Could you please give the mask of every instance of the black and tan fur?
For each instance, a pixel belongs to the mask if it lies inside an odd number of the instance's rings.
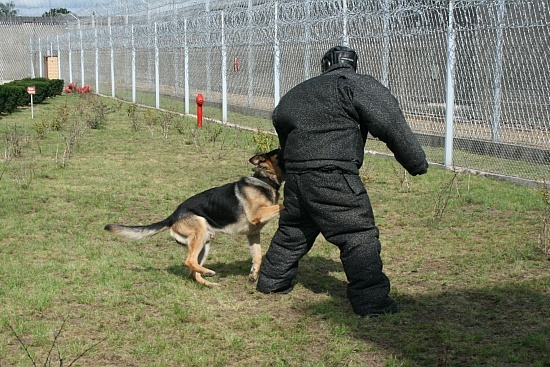
[[[277,149],[268,153],[253,156],[249,161],[255,166],[251,177],[244,177],[235,182],[207,190],[187,199],[166,219],[146,226],[128,226],[116,224],[107,224],[104,229],[117,235],[136,240],[147,238],[169,228],[171,236],[179,243],[188,247],[188,252],[185,264],[191,271],[190,276],[196,282],[210,286],[216,285],[202,278],[204,276],[214,276],[215,272],[203,266],[210,249],[210,243],[217,231],[233,235],[241,234],[247,236],[252,259],[252,265],[249,277],[251,281],[257,280],[258,274],[262,259],[260,240],[260,231],[268,221],[277,218],[282,207],[279,203],[279,189],[284,179],[284,166],[280,157],[281,151]]]

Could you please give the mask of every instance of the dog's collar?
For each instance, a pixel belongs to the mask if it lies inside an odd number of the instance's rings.
[[[253,177],[269,185],[278,191],[280,189],[281,185],[281,184],[278,183],[270,179],[270,178],[257,175],[254,175]]]

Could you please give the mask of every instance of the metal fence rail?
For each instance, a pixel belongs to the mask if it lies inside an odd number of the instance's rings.
[[[222,119],[227,120],[227,109],[235,106],[270,111],[284,93],[300,82],[319,73],[319,59],[326,49],[338,44],[346,44],[356,49],[359,55],[359,72],[371,74],[389,87],[399,100],[408,120],[426,148],[430,161],[535,180],[548,180],[550,159],[550,12],[547,0],[377,0],[263,0],[217,1],[152,0],[139,3],[117,0],[107,5],[102,5],[68,18],[68,30],[54,35],[34,38],[31,44],[32,70],[38,74],[42,55],[58,55],[61,75],[65,80],[89,85],[99,92],[136,102],[152,103],[158,107],[164,95],[175,96],[186,101],[185,113],[197,92],[204,93],[207,102],[220,103],[222,110]],[[155,96],[154,102],[148,102],[145,91]],[[366,148],[379,149],[375,143]]]

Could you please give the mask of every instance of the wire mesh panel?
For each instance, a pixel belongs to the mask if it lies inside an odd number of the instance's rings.
[[[0,38],[0,83],[32,76],[38,77],[45,76],[45,65],[40,59],[51,56],[57,56],[57,48],[54,47],[56,34],[64,33],[66,27],[64,19],[58,19],[53,21],[49,18],[44,19],[31,17],[22,17],[0,16],[0,31],[2,35]],[[31,40],[37,41],[41,36],[43,41],[31,43]]]
[[[182,99],[187,94],[192,101],[198,92],[204,95],[206,102],[265,111],[267,116],[281,96],[298,83],[320,73],[320,57],[332,46],[344,44],[354,48],[359,56],[358,72],[371,74],[389,88],[397,97],[408,121],[426,148],[430,161],[456,166],[533,179],[548,179],[550,159],[550,61],[550,10],[546,0],[377,0],[244,0],[228,1],[144,0],[138,4],[127,0],[118,0],[108,5],[99,5],[80,14],[65,16],[66,29],[51,30],[56,35],[49,38],[35,31],[29,46],[28,40],[14,40],[32,53],[30,69],[37,75],[48,43],[59,53],[61,73],[78,82],[83,79],[93,87],[98,79],[100,93],[110,95],[113,87],[118,98],[155,105],[155,93]]]

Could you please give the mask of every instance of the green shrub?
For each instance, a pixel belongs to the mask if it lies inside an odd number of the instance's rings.
[[[23,105],[26,100],[26,94],[27,94],[25,89],[19,86],[11,85],[11,82],[3,85],[5,92],[6,90],[5,96],[4,107],[3,112],[8,113],[13,113],[17,108],[19,106]]]
[[[33,103],[38,104],[49,98],[62,94],[64,83],[64,81],[56,79],[52,80],[44,78],[24,78],[24,79],[13,81],[0,86],[0,113],[11,113],[15,111],[18,106],[25,106],[30,104],[31,97],[27,92],[27,87],[31,86],[35,86],[35,93],[33,96]]]
[[[0,114],[5,112],[5,106],[7,99],[7,91],[3,85],[0,85]]]

